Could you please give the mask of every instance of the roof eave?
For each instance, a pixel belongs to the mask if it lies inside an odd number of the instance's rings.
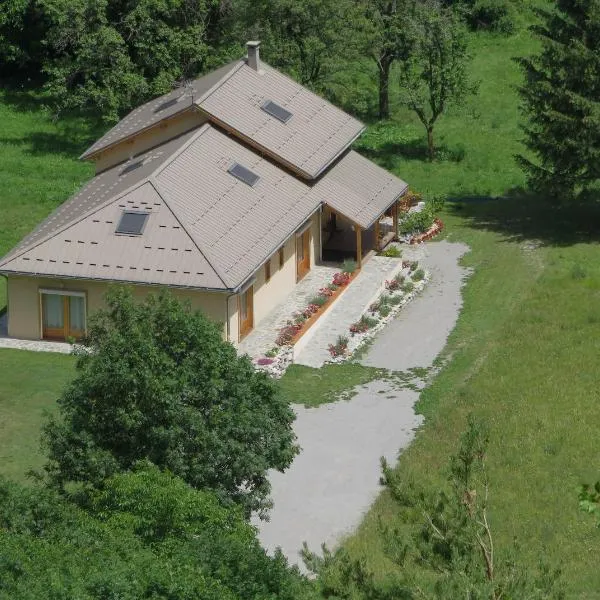
[[[181,289],[216,292],[222,293],[229,292],[233,292],[235,288],[215,288],[204,286],[189,286],[177,284],[172,284],[161,282],[153,282],[125,280],[120,280],[111,278],[93,277],[83,277],[75,275],[55,274],[50,274],[38,272],[0,269],[0,275],[7,277],[11,275],[31,277],[42,277],[52,279],[63,279],[85,281],[112,283],[126,285],[136,285],[158,287],[165,287]]]

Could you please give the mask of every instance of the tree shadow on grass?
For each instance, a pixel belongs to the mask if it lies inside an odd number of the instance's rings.
[[[566,205],[554,205],[545,199],[520,189],[518,189],[503,197],[472,196],[466,195],[450,197],[446,206],[450,212],[465,219],[472,228],[504,234],[509,241],[520,241],[537,240],[545,245],[560,246],[568,246],[581,242],[600,242],[600,203],[574,203]]]
[[[51,131],[25,131],[21,138],[11,137],[0,138],[0,143],[24,146],[26,152],[33,155],[60,154],[70,158],[76,158],[102,134],[106,131],[106,126],[98,119],[87,118],[80,115],[66,113],[55,119],[45,105],[39,93],[39,88],[30,88],[18,87],[5,84],[2,87],[2,101],[16,112],[44,114]]]
[[[426,144],[421,138],[404,141],[387,142],[376,146],[370,146],[364,143],[358,143],[357,148],[362,155],[376,162],[383,167],[390,170],[397,166],[397,159],[401,158],[409,160],[425,161],[429,161],[428,149]],[[453,148],[444,145],[436,147],[436,155],[433,161],[433,165],[437,162],[460,162],[464,159],[465,153],[465,149],[460,146]]]

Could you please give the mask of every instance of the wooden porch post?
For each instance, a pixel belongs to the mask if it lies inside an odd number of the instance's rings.
[[[398,241],[398,214],[399,202],[400,201],[396,200],[393,206],[392,212],[393,220],[393,224],[394,234],[393,241]]]
[[[355,225],[356,231],[356,247],[357,263],[357,267],[360,269],[362,265],[362,229],[357,225]]]
[[[380,245],[380,225],[379,218],[378,218],[375,224],[375,251],[379,252],[381,250]]]

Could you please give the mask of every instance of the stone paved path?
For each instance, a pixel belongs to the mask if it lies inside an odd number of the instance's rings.
[[[359,274],[340,298],[313,326],[305,335],[302,340],[303,348],[295,355],[294,362],[300,364],[317,368],[321,367],[330,357],[328,349],[329,344],[334,343],[339,335],[348,335],[348,328],[353,322],[357,321],[366,309],[384,289],[385,280],[391,279],[401,268],[401,260],[397,258],[391,258],[380,256],[372,256],[363,266]]]
[[[312,551],[318,552],[323,541],[331,548],[355,530],[380,491],[380,456],[385,456],[392,465],[402,450],[411,442],[422,419],[414,413],[413,407],[419,392],[387,381],[375,381],[357,388],[357,395],[352,398],[310,409],[298,405],[294,406],[297,417],[294,427],[302,451],[286,473],[270,472],[274,505],[268,522],[253,521],[258,526],[261,543],[272,553],[278,545],[291,562],[302,567],[299,552],[305,540]],[[468,271],[457,264],[460,258],[468,249],[465,245],[442,242],[431,243],[404,252],[404,257],[422,261],[432,271],[432,278],[422,295],[415,298],[375,339],[364,361],[375,366],[406,369],[412,366],[429,367],[445,346],[448,333],[453,329],[461,307],[461,288]]]
[[[43,341],[35,341],[7,338],[7,315],[6,313],[0,317],[0,348],[20,349],[25,350],[63,353],[67,354],[72,352],[72,346],[66,343]]]
[[[309,272],[295,287],[282,303],[275,308],[260,322],[256,324],[255,329],[242,340],[238,347],[240,354],[247,353],[250,357],[255,358],[263,355],[275,346],[275,341],[280,330],[286,323],[293,313],[306,307],[312,297],[316,295],[319,289],[331,282],[334,273],[339,272],[339,266],[319,265],[314,265]]]

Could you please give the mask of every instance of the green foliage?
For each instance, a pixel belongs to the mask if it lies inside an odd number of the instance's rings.
[[[42,59],[43,71],[47,78],[46,91],[48,100],[58,112],[75,109],[102,116],[106,121],[112,122],[125,112],[143,101],[171,90],[174,85],[205,71],[221,62],[227,51],[218,52],[214,46],[219,37],[218,23],[222,14],[216,0],[202,0],[191,3],[184,0],[145,0],[133,3],[124,3],[117,0],[39,0],[34,6],[43,27],[38,33],[39,42],[45,49]]]
[[[118,475],[106,481],[102,490],[74,498],[79,506],[46,489],[25,489],[4,481],[0,482],[0,596],[17,600],[41,600],[47,598],[79,598],[87,600],[154,598],[168,600],[215,599],[242,599],[299,598],[311,595],[310,586],[296,572],[289,569],[280,554],[271,559],[259,545],[254,531],[237,508],[224,508],[213,494],[194,490],[177,478],[150,465],[136,465],[134,472]]]
[[[414,281],[420,281],[424,279],[425,275],[425,273],[423,269],[418,269],[413,272],[410,278]]]
[[[600,175],[600,38],[600,17],[597,0],[564,0],[557,3],[556,10],[539,10],[542,24],[531,28],[540,40],[542,47],[540,54],[520,60],[527,80],[520,90],[528,122],[525,124],[526,144],[535,155],[534,161],[529,156],[519,155],[518,160],[527,174],[531,188],[546,195],[550,202],[565,201],[597,194]]]
[[[340,63],[358,56],[359,48],[356,44],[353,26],[360,15],[357,3],[347,0],[240,0],[233,4],[232,25],[232,35],[238,39],[260,39],[263,44],[264,55],[269,64],[288,73],[302,84],[321,92],[326,90],[336,72],[340,70]]]
[[[248,357],[238,357],[235,348],[222,340],[222,327],[182,305],[166,291],[136,304],[129,290],[114,287],[107,295],[107,309],[98,312],[90,321],[89,336],[77,359],[77,375],[59,400],[60,418],[53,418],[44,429],[44,440],[49,456],[46,470],[51,482],[61,487],[70,481],[99,485],[109,476],[132,467],[137,461],[145,459],[180,476],[195,488],[212,490],[224,501],[233,501],[241,505],[247,514],[254,510],[265,511],[269,506],[269,484],[266,474],[269,469],[285,470],[297,452],[292,429],[293,411],[278,393],[276,384],[264,374],[255,371]]]
[[[401,290],[405,293],[409,293],[413,291],[414,289],[414,283],[411,281],[406,281],[401,285]]]
[[[320,575],[318,581],[322,594],[328,597],[359,598],[412,598],[428,597],[451,600],[458,598],[476,598],[496,600],[500,598],[529,598],[543,600],[565,598],[558,582],[560,573],[543,566],[536,572],[528,570],[516,562],[510,549],[499,548],[494,542],[494,535],[488,516],[490,501],[490,485],[486,463],[488,440],[486,428],[471,416],[457,454],[450,459],[448,483],[441,489],[431,492],[389,468],[382,458],[383,481],[389,491],[401,527],[389,527],[380,522],[378,532],[384,543],[387,558],[397,567],[395,574],[383,580],[377,580],[364,561],[353,559],[343,548],[334,554],[326,551],[322,559],[311,553],[305,545],[304,555],[307,566]],[[421,570],[418,575],[406,567],[417,563]]]
[[[388,245],[383,251],[379,253],[379,255],[394,258],[398,258],[402,256],[402,251],[398,246],[394,245]]]
[[[445,200],[443,196],[432,196],[425,200],[425,204],[420,211],[411,211],[399,221],[399,229],[402,234],[412,234],[426,232],[432,226],[435,219],[444,206]]]
[[[434,136],[434,126],[438,119],[451,105],[464,103],[466,97],[474,93],[476,88],[470,83],[468,74],[469,56],[467,50],[466,31],[462,20],[455,10],[442,7],[439,0],[428,0],[417,4],[414,14],[407,24],[411,41],[411,50],[399,63],[400,101],[415,113],[425,128],[427,135],[429,159],[433,159],[435,155]]]
[[[391,309],[389,304],[381,304],[378,309],[378,312],[381,317],[386,317],[390,314],[391,310]]]
[[[323,295],[318,295],[313,297],[309,300],[309,304],[313,304],[317,306],[322,306],[328,301],[328,297]]]
[[[443,0],[444,4],[448,6],[453,6],[464,14],[467,21],[472,29],[484,29],[509,34],[513,32],[515,27],[514,18],[515,9],[512,0]]]
[[[275,346],[265,353],[265,356],[269,358],[272,358],[278,355],[280,350],[281,349],[277,346]]]
[[[355,272],[357,270],[358,266],[356,261],[352,259],[345,259],[342,264],[341,266],[341,270],[343,273],[347,273],[351,274]]]
[[[599,517],[597,525],[600,529],[600,481],[596,481],[595,485],[585,484],[581,485],[579,491],[579,505],[581,510],[587,513],[593,514]]]

